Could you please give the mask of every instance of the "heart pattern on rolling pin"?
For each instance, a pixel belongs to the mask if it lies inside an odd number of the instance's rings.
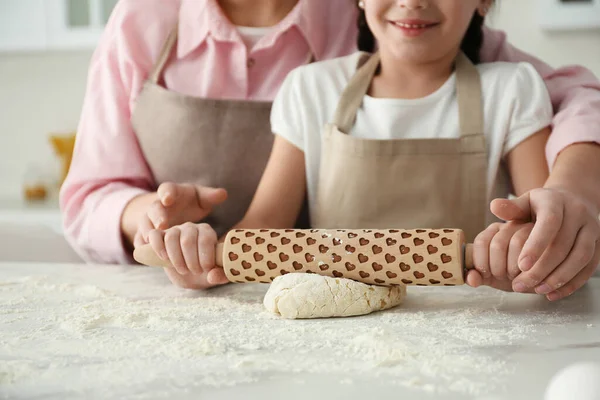
[[[294,272],[323,274],[337,278],[348,278],[379,285],[394,285],[403,284],[425,286],[432,285],[453,286],[463,284],[462,263],[462,231],[449,229],[431,230],[420,229],[414,230],[389,229],[385,230],[370,229],[360,230],[339,229],[335,230],[314,229],[308,230],[291,230],[260,229],[231,231],[224,243],[226,274],[233,282],[255,282],[270,283],[276,276]]]

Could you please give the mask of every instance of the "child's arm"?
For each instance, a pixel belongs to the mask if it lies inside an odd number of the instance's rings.
[[[293,227],[301,208],[306,190],[304,152],[279,136],[276,136],[270,158],[252,202],[245,216],[233,229],[282,228],[289,228]],[[164,231],[154,230],[149,233],[149,240],[156,253],[173,264],[175,269],[167,269],[167,275],[174,284],[186,288],[202,289],[228,282],[222,270],[215,267],[215,249],[218,239],[213,229],[207,224],[186,224],[175,226]],[[219,239],[224,240],[225,235]]]
[[[534,224],[528,223],[511,222],[507,223],[495,223],[486,228],[475,240],[474,257],[478,271],[471,271],[467,277],[467,283],[475,287],[483,284],[503,290],[511,290],[511,281],[521,272],[518,268],[517,261],[520,254],[520,244],[527,240]],[[550,128],[545,128],[523,141],[509,152],[505,158],[511,178],[514,194],[520,196],[530,190],[543,186],[549,175],[548,169],[544,153],[545,146],[550,133]],[[494,202],[491,209],[494,210]]]
[[[508,168],[513,188],[513,194],[520,196],[533,189],[543,187],[549,175],[545,154],[545,148],[550,132],[552,112],[549,96],[539,75],[528,65],[519,65],[513,81],[506,88],[513,101],[510,117],[510,126],[505,139],[504,160]],[[494,223],[489,226],[475,238],[474,258],[477,271],[470,271],[466,282],[473,286],[484,284],[501,289],[512,290],[511,281],[521,273],[518,262],[522,246],[532,231],[533,223],[526,221],[513,221],[506,223]],[[505,203],[500,200],[494,200],[491,205],[491,211],[497,215]]]
[[[306,178],[304,152],[280,136],[276,135],[271,155],[266,168],[249,209],[242,220],[233,229],[278,228],[292,228],[300,212],[306,192]]]
[[[308,102],[302,93],[306,86],[303,81],[303,75],[295,70],[289,74],[279,91],[271,111],[271,119],[272,131],[276,133],[270,157],[252,202],[244,217],[231,229],[282,228],[293,228],[302,205],[306,191],[306,181],[304,147],[304,132],[319,132],[313,127],[308,128],[304,126],[306,119],[303,112]],[[227,283],[223,270],[215,267],[215,249],[219,240],[215,231],[207,224],[186,224],[163,231],[154,230],[149,233],[149,240],[155,252],[173,263],[176,269],[169,269],[168,273],[172,282],[182,287],[205,288],[218,284]]]
[[[550,133],[550,127],[540,130],[540,131],[526,139],[509,152],[506,157],[507,164],[513,187],[514,195],[519,196],[535,188],[542,188],[549,176],[549,172],[545,156],[545,149]]]

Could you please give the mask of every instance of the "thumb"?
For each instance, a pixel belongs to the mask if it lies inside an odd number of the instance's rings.
[[[504,221],[531,221],[531,209],[529,192],[517,198],[512,200],[506,199],[497,199],[493,200],[490,206],[490,210],[495,216]]]
[[[168,207],[172,205],[175,201],[178,195],[178,184],[171,182],[161,183],[157,190],[158,196],[163,206]]]
[[[213,188],[201,186],[197,186],[196,189],[197,197],[200,208],[205,209],[209,209],[224,202],[227,198],[228,194],[226,190],[222,188]]]

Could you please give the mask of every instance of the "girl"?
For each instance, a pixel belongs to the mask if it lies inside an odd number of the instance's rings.
[[[492,0],[364,0],[359,3],[361,18],[359,45],[365,52],[298,68],[287,77],[274,103],[270,121],[276,138],[268,164],[250,208],[236,228],[284,228],[292,226],[300,210],[304,196],[308,192],[312,225],[319,228],[417,228],[460,227],[471,242],[494,218],[487,210],[491,199],[512,193],[519,195],[543,185],[548,175],[544,153],[552,116],[550,99],[543,81],[530,64],[479,64],[483,22]],[[187,268],[208,270],[208,283],[225,283],[221,269],[213,269],[217,234],[207,225],[189,225],[162,231],[151,231],[149,239],[156,252],[168,258],[182,274]]]

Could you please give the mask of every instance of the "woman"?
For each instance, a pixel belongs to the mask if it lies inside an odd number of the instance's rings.
[[[179,3],[153,0],[142,3],[122,1],[117,6],[91,64],[88,87],[72,167],[61,192],[61,206],[65,214],[65,231],[70,242],[87,261],[130,263],[131,248],[139,226],[142,239],[152,227],[165,228],[188,221],[197,221],[212,214],[212,224],[223,231],[236,219],[227,220],[226,215],[243,214],[252,196],[270,150],[267,105],[251,104],[245,101],[271,101],[286,74],[312,57],[321,60],[349,54],[355,50],[355,4],[346,0],[246,1],[183,0]],[[594,129],[600,122],[599,83],[583,69],[565,69],[557,72],[510,47],[501,33],[487,31],[482,53],[482,60],[531,61],[545,79],[557,112],[547,154],[550,164],[565,147],[554,167],[556,171],[573,171],[570,165],[584,159],[595,161],[598,151],[591,145],[569,145],[581,142],[600,141],[600,132]],[[587,168],[577,172],[577,180],[564,172],[552,183],[568,190],[548,190],[538,197],[559,196],[568,210],[594,199],[600,208],[600,195],[590,190],[586,180],[600,176],[600,169]],[[236,26],[272,27],[265,34],[250,51]],[[179,275],[170,269],[168,273],[173,282],[186,287],[206,287],[205,276]],[[240,104],[236,102],[224,112],[219,104],[199,99],[244,99],[243,114],[230,111]],[[177,24],[178,38],[162,64],[158,57],[169,35]],[[591,211],[567,227],[557,226],[576,241],[576,225],[590,224]],[[151,78],[145,92],[162,94],[160,102],[141,94],[146,76]],[[234,133],[231,120],[245,128],[247,120],[257,125]],[[204,188],[222,183],[229,185],[229,201],[223,190]],[[171,181],[190,185],[167,185],[155,192],[157,185]],[[200,153],[190,154],[188,149],[195,149]],[[202,104],[200,116],[195,109]],[[567,260],[568,250],[561,260]]]

